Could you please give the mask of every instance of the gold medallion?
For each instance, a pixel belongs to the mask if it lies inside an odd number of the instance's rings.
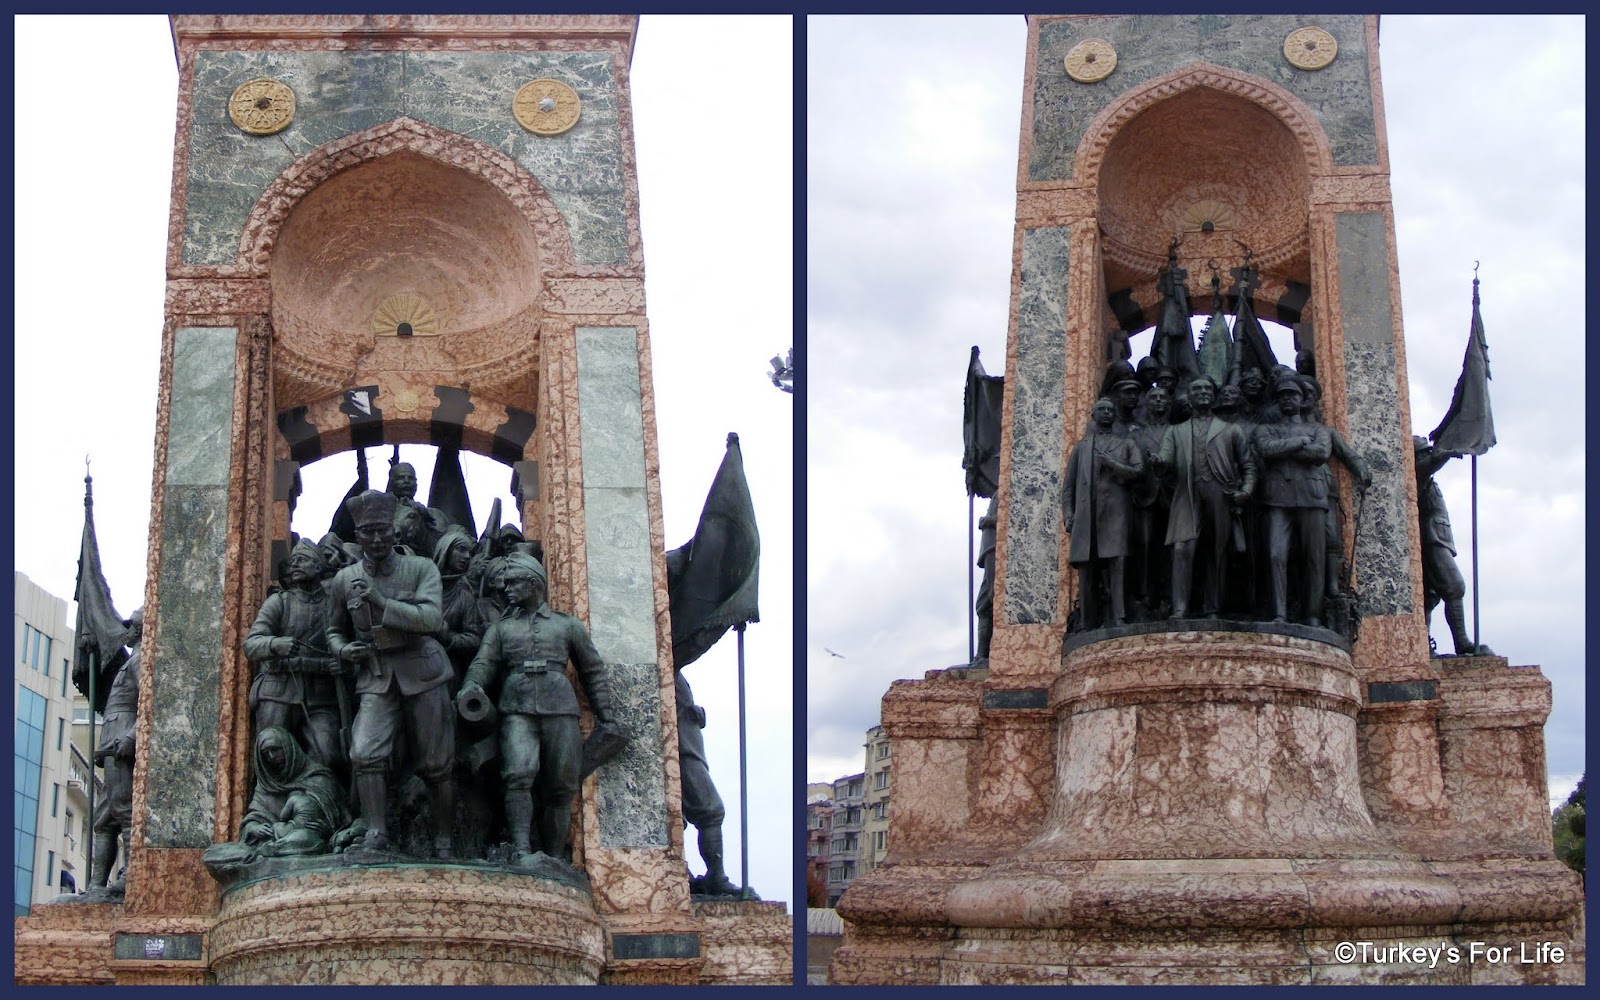
[[[402,389],[395,395],[395,406],[398,411],[404,413],[414,412],[420,404],[420,397],[416,391],[409,389]]]
[[[539,135],[550,136],[560,134],[572,128],[579,118],[581,107],[579,96],[573,88],[559,81],[546,78],[529,82],[518,91],[513,100],[513,111],[519,123],[527,130]]]
[[[1108,41],[1098,38],[1088,38],[1078,43],[1067,53],[1064,62],[1067,73],[1074,80],[1081,83],[1093,83],[1104,79],[1112,73],[1117,63],[1117,53]]]
[[[1287,60],[1297,68],[1305,70],[1318,70],[1330,64],[1337,55],[1337,42],[1331,34],[1319,27],[1307,26],[1290,33],[1284,43],[1284,53]]]
[[[229,114],[235,125],[245,132],[256,135],[271,135],[289,126],[295,111],[295,95],[288,86],[279,81],[268,78],[258,78],[243,83],[233,91],[228,103]]]

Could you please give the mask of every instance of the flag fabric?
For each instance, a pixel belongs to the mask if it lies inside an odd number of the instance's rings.
[[[1482,455],[1496,443],[1488,389],[1490,375],[1485,334],[1481,316],[1478,279],[1474,277],[1470,331],[1461,374],[1456,384],[1450,406],[1440,424],[1429,436],[1440,450],[1462,454]]]
[[[1216,301],[1202,334],[1198,355],[1200,373],[1208,376],[1219,386],[1226,384],[1232,367],[1233,346],[1225,316],[1222,310],[1220,301]]]
[[[671,616],[675,667],[680,670],[696,660],[734,626],[758,620],[759,537],[737,434],[728,434],[726,452],[707,497],[694,537],[685,545],[667,553],[669,604]]]
[[[979,357],[979,348],[974,346],[971,352],[964,393],[963,420],[964,453],[963,460],[968,494],[988,498],[993,497],[998,487],[1000,438],[1004,377],[987,375]]]
[[[346,505],[346,501],[363,493],[370,489],[368,468],[364,448],[356,448],[357,464],[357,476],[354,483],[337,506],[329,531],[348,543],[356,541],[354,520]]]
[[[453,446],[439,446],[432,475],[427,506],[442,511],[451,522],[462,527],[475,538],[477,533],[460,459],[460,448]]]
[[[1179,386],[1186,386],[1200,371],[1190,320],[1190,305],[1186,287],[1187,271],[1177,268],[1175,253],[1169,256],[1169,267],[1163,271],[1158,282],[1164,295],[1150,353],[1159,366],[1170,368],[1177,375]]]
[[[75,687],[86,696],[90,696],[90,660],[92,655],[96,666],[92,701],[94,711],[102,712],[117,672],[129,656],[122,642],[128,633],[124,620],[113,606],[108,585],[103,575],[93,519],[92,479],[85,475],[85,514],[74,598],[77,604],[74,659],[72,677]]]
[[[1235,350],[1235,368],[1241,372],[1253,367],[1258,369],[1268,380],[1278,363],[1265,332],[1256,314],[1251,296],[1247,294],[1240,294],[1233,331]]]

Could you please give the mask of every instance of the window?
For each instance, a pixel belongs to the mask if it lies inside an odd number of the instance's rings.
[[[859,847],[858,836],[854,833],[845,835],[844,842],[844,852],[855,852]]]
[[[58,724],[57,733],[56,748],[59,752],[64,749],[64,741],[65,717],[58,717]]]
[[[47,868],[45,882],[46,886],[52,884],[55,880],[55,852],[50,850],[47,854]]]
[[[875,777],[874,788],[880,790],[888,788],[889,784],[889,771],[887,768],[876,773]]]
[[[877,759],[881,760],[886,759],[889,755],[889,746],[887,743],[883,743],[878,746],[877,753]]]
[[[878,831],[873,834],[873,847],[875,851],[881,852],[886,850],[886,831]]]
[[[886,801],[876,802],[872,807],[873,818],[879,820],[886,819],[887,805]]]
[[[40,667],[45,675],[49,677],[49,664],[52,645],[52,639],[47,636],[43,636],[43,655],[40,661]]]
[[[67,685],[70,672],[70,659],[63,658],[62,663],[60,687],[60,694],[63,698],[67,696]]]
[[[61,787],[59,783],[54,783],[53,786],[51,816],[54,817],[58,815],[60,794]]]
[[[18,692],[14,752],[14,916],[27,916],[31,905],[34,876],[34,863],[47,701],[43,696],[25,686],[19,686]]]

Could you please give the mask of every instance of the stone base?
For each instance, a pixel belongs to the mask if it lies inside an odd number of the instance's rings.
[[[844,902],[845,934],[829,966],[829,982],[836,985],[1137,984],[1583,984],[1585,977],[1581,890],[1576,876],[1555,862],[1508,859],[1493,864],[1421,863],[1392,885],[1368,863],[1211,860],[1093,862],[1037,876],[1029,886],[1011,863],[984,869],[907,865],[881,867],[855,884]],[[1011,891],[1058,907],[1021,910],[1004,898],[985,909],[976,896],[1001,889],[995,868],[1008,871]]]
[[[14,920],[14,980],[17,985],[59,984],[64,985],[112,985],[118,980],[110,965],[113,948],[113,926],[122,907],[113,904],[80,902],[52,903],[34,905],[30,916]]]
[[[794,942],[792,921],[783,903],[756,901],[696,901],[691,904],[694,915],[702,924],[701,938],[705,963],[696,982],[700,985],[789,985],[793,983]]]
[[[436,865],[398,865],[391,868],[329,869],[244,885],[227,893],[209,939],[211,972],[218,984],[576,985],[597,983],[605,958],[603,929],[588,895],[572,887],[511,872]]]

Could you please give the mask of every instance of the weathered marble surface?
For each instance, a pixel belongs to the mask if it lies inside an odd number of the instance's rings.
[[[604,960],[604,930],[587,893],[542,879],[463,867],[407,865],[307,873],[255,883],[227,894],[210,936],[210,961],[217,984],[571,985],[596,983]]]
[[[642,408],[637,331],[631,327],[581,327],[576,330],[578,401],[591,635],[610,668],[618,721],[632,737],[623,755],[599,771],[600,844],[607,847],[665,846],[668,842],[658,666],[652,559],[645,477]]]
[[[1345,379],[1350,444],[1366,458],[1374,479],[1363,502],[1355,550],[1354,572],[1362,616],[1411,614],[1413,605],[1408,544],[1410,526],[1418,519],[1416,509],[1406,498],[1406,479],[1415,475],[1409,439],[1395,428],[1396,415],[1402,412],[1401,389],[1397,382],[1393,308],[1385,222],[1381,212],[1337,214],[1336,219],[1340,310],[1343,324]]]
[[[1372,164],[1377,158],[1372,97],[1368,72],[1366,25],[1361,15],[1189,15],[1090,17],[1042,21],[1039,32],[1038,71],[1033,109],[1033,140],[1028,179],[1034,181],[1072,179],[1076,149],[1090,121],[1116,98],[1144,82],[1199,60],[1260,76],[1285,88],[1308,105],[1329,137],[1335,165]],[[1294,69],[1281,53],[1284,39],[1292,31],[1307,24],[1320,27],[1334,35],[1339,47],[1335,61],[1320,71]],[[1101,37],[1116,47],[1117,65],[1111,76],[1098,84],[1078,84],[1067,75],[1062,63],[1068,51],[1082,39]]]
[[[196,848],[210,845],[213,824],[220,696],[217,673],[220,662],[226,552],[236,341],[237,331],[231,328],[181,328],[175,331],[170,416],[163,509],[156,641],[143,678],[151,688],[150,742],[140,750],[148,761],[145,797],[144,843],[151,847]]]
[[[1023,230],[1018,317],[1012,341],[1014,356],[1007,374],[1013,399],[1003,620],[1004,625],[1048,623],[1057,616],[1059,540],[1062,532],[1059,494],[1062,465],[1064,374],[1070,226]]]
[[[578,263],[611,264],[627,261],[628,246],[617,91],[608,52],[436,52],[226,51],[204,50],[196,54],[192,127],[190,131],[183,261],[189,265],[219,265],[233,262],[248,215],[270,182],[299,157],[332,140],[401,116],[418,119],[486,144],[512,157],[550,193],[569,229]],[[517,90],[531,79],[558,78],[578,91],[583,104],[578,124],[560,136],[544,137],[527,132],[515,121],[511,101]],[[231,124],[226,100],[239,84],[263,75],[287,83],[296,94],[295,118],[285,130],[270,136],[251,136]]]

